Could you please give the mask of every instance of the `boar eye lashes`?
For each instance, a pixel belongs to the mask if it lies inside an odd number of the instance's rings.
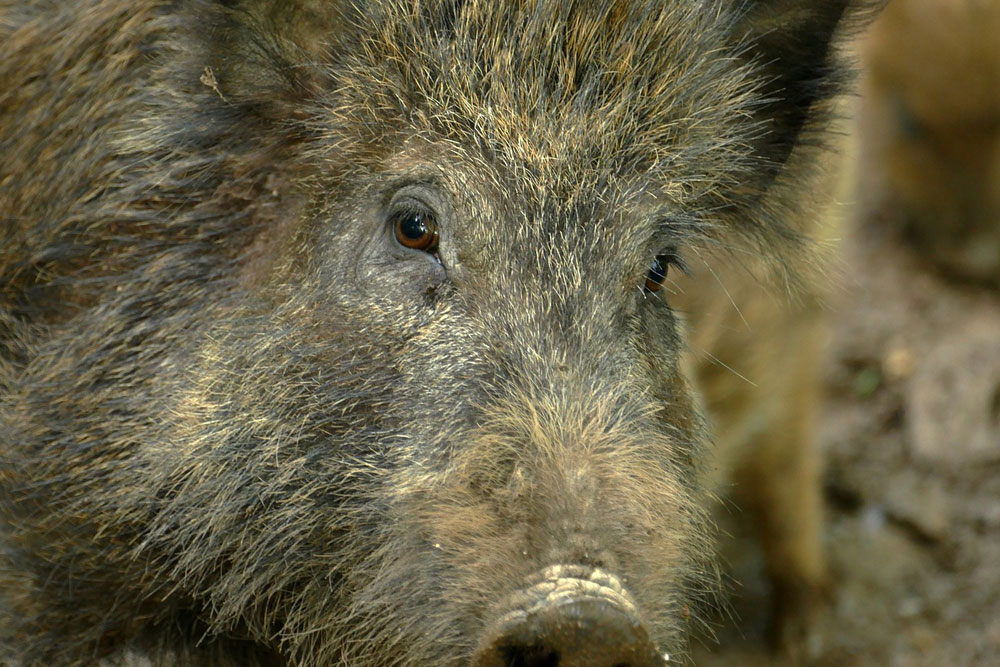
[[[686,268],[678,254],[676,248],[671,247],[664,250],[654,258],[649,267],[642,290],[645,296],[660,291],[671,265],[682,273],[687,273]]]

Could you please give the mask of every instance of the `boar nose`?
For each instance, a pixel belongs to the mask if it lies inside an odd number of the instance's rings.
[[[473,660],[472,667],[662,667],[667,663],[649,637],[646,630],[622,597],[615,592],[589,581],[574,578],[547,582],[527,592],[529,599],[534,597],[534,603],[508,613],[495,625]],[[537,595],[539,588],[546,589],[540,600]]]
[[[508,625],[474,661],[474,667],[659,667],[665,662],[649,639],[645,630],[635,618],[603,601],[587,600],[542,610]]]

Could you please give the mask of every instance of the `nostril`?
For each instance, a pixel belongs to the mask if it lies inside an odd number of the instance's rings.
[[[527,613],[514,613],[511,618],[491,631],[472,662],[472,667],[664,667],[664,661],[637,618],[607,601],[590,599],[542,606]]]
[[[508,610],[487,627],[469,667],[665,667],[666,659],[658,650],[637,614],[634,603],[617,578],[604,572],[592,570],[578,572],[569,567],[555,566],[543,571],[544,577],[534,585],[511,595]]]
[[[542,646],[506,646],[500,648],[500,652],[503,656],[504,667],[559,667],[560,661],[560,655],[558,651]]]

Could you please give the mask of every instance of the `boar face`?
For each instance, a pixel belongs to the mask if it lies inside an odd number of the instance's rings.
[[[691,393],[678,370],[682,334],[667,292],[683,253],[731,238],[761,252],[796,245],[790,225],[793,146],[819,129],[813,114],[832,91],[827,43],[847,3],[812,10],[737,3],[377,3],[363,9],[330,3],[202,2],[173,12],[151,1],[136,9],[106,1],[47,17],[7,9],[14,111],[33,119],[30,131],[3,130],[8,152],[1,212],[13,221],[5,238],[0,369],[4,534],[8,653],[27,662],[144,654],[158,660],[197,664],[506,665],[657,665],[680,651],[693,606],[712,588],[711,555],[696,476],[702,430]],[[57,102],[24,68],[42,71],[66,87]],[[83,126],[96,128],[92,137],[58,141]],[[56,160],[53,144],[75,159]]]

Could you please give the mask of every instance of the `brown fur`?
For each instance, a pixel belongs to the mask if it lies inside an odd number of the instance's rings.
[[[809,151],[791,153],[788,165],[807,158],[813,181],[809,189],[810,215],[803,225],[811,240],[810,265],[797,272],[793,288],[772,285],[766,259],[752,252],[723,252],[707,247],[691,254],[686,274],[669,281],[669,301],[684,319],[687,341],[686,367],[705,409],[713,444],[704,483],[721,498],[715,510],[723,522],[736,519],[751,525],[759,540],[770,584],[770,612],[758,616],[768,620],[771,645],[799,662],[819,643],[811,628],[833,596],[823,546],[822,458],[814,435],[821,398],[821,369],[831,316],[826,306],[829,287],[841,281],[838,254],[850,173],[840,174],[851,156],[831,153],[818,162]],[[850,117],[845,108],[854,100],[845,97],[830,126],[842,148]]]
[[[699,469],[704,465],[702,421],[679,365],[684,344],[670,304],[641,290],[652,259],[665,248],[751,247],[773,267],[810,263],[795,220],[840,76],[828,45],[848,3],[747,2],[377,2],[361,9],[346,1],[0,1],[0,396],[0,649],[12,663],[73,665],[146,659],[160,665],[448,665],[467,663],[498,608],[540,568],[567,563],[610,570],[623,580],[659,650],[681,656],[692,613],[715,586]],[[407,249],[392,239],[392,216],[416,204],[433,212],[442,233],[436,257]]]
[[[770,641],[784,652],[799,656],[810,644],[809,628],[827,602],[830,590],[822,544],[823,510],[820,455],[814,440],[814,419],[819,406],[819,373],[827,327],[822,292],[816,284],[794,295],[769,290],[754,278],[748,267],[727,265],[721,258],[707,255],[696,260],[691,277],[676,280],[671,300],[686,317],[689,333],[689,367],[706,409],[714,446],[705,483],[724,499],[718,511],[736,513],[739,521],[753,523],[762,548],[771,585]]]
[[[883,16],[875,23],[863,49],[865,71],[862,106],[860,187],[866,210],[879,209],[879,218],[899,225],[921,254],[950,277],[997,286],[1000,282],[1000,39],[1000,5],[990,0],[892,0]]]

